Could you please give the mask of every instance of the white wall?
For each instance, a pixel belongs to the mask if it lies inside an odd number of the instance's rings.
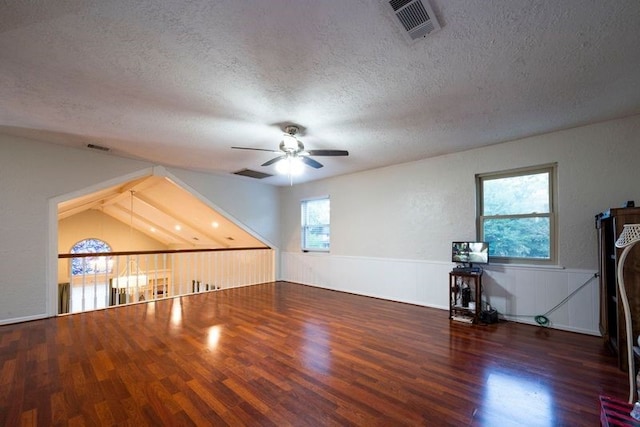
[[[50,201],[65,195],[131,175],[151,167],[151,163],[127,159],[83,149],[72,148],[5,135],[0,136],[0,237],[0,324],[43,317],[52,315],[48,299],[51,288],[56,286],[57,276],[55,271],[49,271],[49,259],[56,256],[57,242],[51,246],[50,238],[54,240],[57,232],[52,234],[49,226],[50,214],[49,209]],[[241,178],[192,172],[171,168],[166,170],[181,181],[180,185],[195,191],[223,213],[227,213],[249,231],[263,240],[277,247],[279,243],[279,219],[277,188],[257,182],[251,182]]]
[[[589,278],[597,269],[597,243],[593,215],[612,207],[617,207],[627,200],[636,200],[640,205],[640,171],[636,162],[640,157],[640,115],[628,118],[556,132],[469,151],[280,189],[282,216],[281,279],[428,306],[448,308],[447,289],[451,241],[475,238],[475,174],[558,162],[558,215],[559,265],[554,268],[530,268],[491,265],[484,276],[486,298],[501,312],[514,315],[543,314]],[[331,254],[303,254],[300,250],[300,199],[324,195],[331,196]],[[570,303],[550,315],[553,327],[598,334],[598,303],[597,280],[592,280]],[[517,318],[524,322],[533,322],[532,318]]]

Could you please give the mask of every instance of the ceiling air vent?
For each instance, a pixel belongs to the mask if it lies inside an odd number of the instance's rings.
[[[257,179],[262,179],[273,176],[273,175],[270,174],[257,171],[248,169],[245,168],[245,169],[240,170],[232,173],[234,174],[242,176],[249,177]]]
[[[96,150],[100,151],[109,152],[110,150],[110,148],[94,144],[89,143],[85,146],[87,146],[87,148]]]
[[[413,42],[430,34],[440,29],[440,26],[430,5],[426,0],[383,0],[387,5],[395,16],[394,20],[399,23],[399,26],[409,42]]]

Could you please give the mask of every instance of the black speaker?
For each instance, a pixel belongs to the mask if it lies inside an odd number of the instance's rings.
[[[481,322],[488,324],[497,323],[498,321],[498,315],[497,310],[493,309],[489,309],[491,310],[485,310],[480,313],[480,318]]]
[[[471,289],[469,288],[463,288],[461,291],[462,307],[469,307],[469,303],[471,299]]]

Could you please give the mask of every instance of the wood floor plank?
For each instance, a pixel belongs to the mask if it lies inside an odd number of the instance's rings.
[[[196,405],[199,399],[190,398],[186,396],[181,392],[179,392],[172,395],[172,399],[181,407],[192,422],[196,425],[205,425],[210,424],[223,425],[221,418],[214,419],[215,413],[211,413],[211,411],[201,411]]]
[[[37,418],[38,417],[37,413],[37,409],[32,409],[23,412],[21,418],[20,425],[23,427],[34,427],[38,425]]]
[[[81,416],[77,416],[70,418],[67,425],[70,427],[84,427],[87,425],[84,420],[85,419]],[[55,424],[58,425],[65,425],[63,424]]]
[[[186,385],[197,395],[206,402],[208,406],[212,408],[217,414],[223,414],[231,407],[236,406],[239,402],[235,395],[233,400],[231,402],[225,397],[232,393],[228,388],[223,393],[219,393],[221,386],[227,387],[222,384],[213,390],[198,380],[191,380]]]
[[[480,426],[525,425],[556,426],[597,425],[599,420],[598,395],[605,394],[623,399],[627,392],[626,374],[618,369],[615,358],[605,350],[601,338],[509,322],[483,326],[451,322],[446,311],[348,294],[284,282],[218,291],[0,327],[0,425],[144,425],[315,426],[334,425],[345,426]]]

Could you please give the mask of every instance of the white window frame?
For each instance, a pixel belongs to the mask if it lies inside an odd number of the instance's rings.
[[[330,210],[330,197],[328,196],[305,199],[301,200],[300,204],[301,212],[301,250],[304,252],[330,252],[330,212],[329,215],[329,223],[325,224],[307,224],[306,209],[308,204],[320,201],[329,201],[329,212]],[[326,227],[328,230],[328,239],[326,248],[309,247],[307,243],[307,230],[312,227]]]
[[[478,240],[482,241],[486,241],[484,235],[484,221],[487,219],[502,219],[549,218],[549,258],[517,257],[504,257],[490,256],[490,263],[507,264],[548,265],[557,265],[558,260],[557,255],[557,211],[556,207],[557,193],[557,163],[529,167],[497,172],[485,173],[476,175],[477,213],[477,220],[476,227]],[[490,215],[484,216],[484,203],[483,184],[486,180],[507,178],[528,175],[540,174],[541,173],[549,173],[549,212],[542,213],[534,212],[524,214]]]

